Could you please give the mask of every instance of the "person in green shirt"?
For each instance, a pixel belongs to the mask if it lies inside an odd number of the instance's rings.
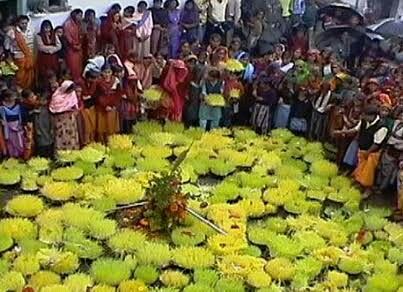
[[[12,83],[18,70],[18,66],[14,63],[11,53],[7,52],[3,52],[3,53],[0,58],[0,74],[4,81],[5,80],[8,86],[11,86]]]

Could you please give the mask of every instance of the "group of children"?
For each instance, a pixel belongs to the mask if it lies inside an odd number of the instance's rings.
[[[130,133],[135,122],[141,119],[173,120],[206,130],[237,125],[249,126],[262,135],[270,134],[271,128],[287,128],[296,134],[310,139],[337,145],[337,163],[351,171],[358,182],[367,189],[384,190],[396,181],[403,147],[403,67],[391,63],[376,46],[368,47],[358,61],[359,66],[347,69],[332,48],[306,50],[309,41],[295,41],[296,35],[291,35],[289,42],[278,43],[262,54],[249,53],[256,40],[234,34],[227,47],[227,35],[213,32],[205,43],[191,42],[186,38],[182,41],[175,58],[168,58],[164,52],[148,53],[147,37],[138,39],[133,50],[123,51],[112,35],[108,43],[97,37],[95,44],[88,41],[72,45],[73,33],[79,24],[80,12],[75,10],[66,29],[73,29],[65,35],[57,34],[48,21],[43,24],[38,39],[45,42],[42,52],[42,63],[38,65],[39,79],[36,87],[26,88],[15,75],[21,71],[14,61],[19,61],[3,45],[0,62],[0,89],[1,95],[0,118],[2,122],[0,145],[3,156],[28,159],[34,155],[52,157],[56,150],[78,149],[95,141],[106,144],[108,136],[118,133]],[[165,99],[150,108],[142,99],[144,92],[156,85],[167,94]],[[86,33],[98,25],[92,16],[86,13],[85,28]],[[219,106],[210,104],[207,99],[213,95],[224,97],[225,103]],[[143,25],[147,19],[143,7],[137,12],[144,16],[136,26]],[[82,65],[69,62],[83,56],[87,59]],[[191,35],[197,34],[189,23],[184,32]],[[111,19],[121,11],[117,8],[108,14]],[[65,65],[63,57],[67,54],[71,60]],[[43,67],[44,58],[49,67]],[[62,52],[49,49],[58,47]],[[21,27],[15,27],[17,34]]]

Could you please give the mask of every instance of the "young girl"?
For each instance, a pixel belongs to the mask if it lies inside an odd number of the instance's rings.
[[[225,82],[224,95],[226,99],[226,106],[223,110],[223,127],[230,127],[234,120],[235,115],[239,114],[239,102],[244,93],[244,88],[242,84],[239,79],[242,72],[227,72],[227,77]]]
[[[56,90],[53,94],[49,105],[49,109],[53,116],[55,139],[55,150],[78,150],[80,147],[79,140],[79,136],[77,124],[78,99],[75,91],[75,87],[73,81],[65,80]]]
[[[99,142],[106,143],[108,136],[115,134],[119,132],[119,116],[117,111],[117,107],[120,101],[122,95],[121,92],[121,85],[118,80],[113,74],[111,68],[106,64],[103,69],[101,78],[97,82],[96,90],[95,91],[94,96],[96,104],[97,122],[97,138]]]
[[[24,154],[25,147],[24,127],[26,123],[27,119],[27,115],[23,108],[16,101],[16,93],[9,90],[5,90],[2,94],[3,101],[0,107],[0,116],[3,127],[4,137],[6,144],[7,149],[7,153],[9,157],[19,158],[23,158]]]
[[[253,95],[255,99],[255,103],[251,119],[251,123],[253,128],[257,133],[265,135],[271,130],[272,118],[272,114],[277,103],[279,99],[279,97],[276,89],[272,87],[269,77],[263,77],[257,84],[253,91]]]
[[[98,74],[90,70],[85,75],[85,80],[82,86],[82,105],[81,114],[84,124],[84,134],[82,142],[83,145],[87,145],[90,143],[95,141],[96,120],[95,103],[94,95],[96,87],[96,83],[98,78]]]
[[[210,129],[218,128],[219,126],[222,115],[222,108],[207,105],[205,101],[205,97],[210,94],[224,94],[224,82],[220,78],[220,70],[213,68],[211,68],[206,79],[202,81],[201,89],[202,88],[200,109],[199,110],[199,124],[205,131],[207,128],[207,123],[210,122]]]
[[[138,112],[138,89],[136,75],[130,75],[124,80],[124,68],[118,67],[113,67],[113,74],[119,81],[122,86],[122,98],[119,104],[118,109],[120,120],[120,126],[121,130],[124,134],[128,134],[132,132],[132,127],[135,123]]]
[[[308,98],[307,90],[304,86],[300,86],[297,94],[297,98],[292,105],[290,111],[290,121],[289,126],[290,130],[294,132],[295,134],[304,135],[307,133],[312,111],[312,107],[311,103]]]

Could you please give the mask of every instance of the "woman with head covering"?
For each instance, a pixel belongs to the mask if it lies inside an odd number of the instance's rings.
[[[108,136],[118,133],[119,129],[119,117],[117,109],[122,95],[121,85],[118,79],[113,74],[111,67],[107,63],[103,68],[101,78],[97,82],[96,89],[94,94],[97,118],[97,128],[96,132],[98,141],[106,144]]]
[[[105,20],[101,24],[101,29],[100,27],[102,49],[105,49],[105,46],[112,44],[119,55],[120,53],[120,46],[119,39],[121,38],[122,30],[122,19],[120,13],[121,9],[120,5],[113,5],[108,12]]]
[[[85,12],[83,21],[82,26],[84,36],[83,45],[83,52],[85,60],[89,58],[93,58],[98,51],[98,44],[100,33],[100,23],[96,16],[95,10],[91,9],[87,9]]]
[[[182,85],[186,80],[189,73],[188,69],[185,63],[181,60],[170,60],[167,65],[165,72],[163,72],[161,79],[161,86],[169,95],[173,105],[170,113],[169,118],[174,121],[182,121],[183,108],[185,103],[186,89]]]
[[[128,6],[123,10],[122,25],[122,30],[119,41],[120,45],[120,50],[122,54],[122,58],[124,61],[127,57],[128,53],[133,51],[136,43],[136,26],[135,28],[136,21],[134,17],[135,9],[133,6]]]
[[[134,49],[138,52],[140,59],[150,54],[150,38],[152,33],[153,25],[153,20],[151,12],[147,8],[147,2],[143,1],[140,1],[137,6],[137,11],[133,15],[135,22],[135,38]]]
[[[80,82],[83,70],[83,52],[82,48],[83,42],[82,43],[81,21],[83,12],[79,9],[76,9],[71,12],[70,18],[65,22],[64,27],[64,34],[66,42],[66,63],[68,68],[71,73],[72,77],[75,82]]]
[[[57,75],[59,74],[60,67],[58,57],[58,52],[62,49],[62,45],[60,39],[55,35],[52,24],[48,19],[42,22],[40,31],[36,37],[36,42],[38,50],[37,57],[38,78],[40,81],[46,79],[50,71]]]
[[[49,105],[49,110],[53,116],[55,139],[55,150],[76,150],[80,148],[79,140],[79,136],[76,117],[79,106],[79,102],[75,90],[74,82],[66,80],[56,89],[51,98]]]

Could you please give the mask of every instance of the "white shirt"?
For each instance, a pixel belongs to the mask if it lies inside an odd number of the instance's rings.
[[[239,23],[241,16],[241,0],[228,0],[227,9],[227,16],[233,19],[234,23]]]
[[[221,0],[221,2],[220,2],[217,0],[210,0],[210,18],[212,21],[213,22],[225,22],[226,20],[226,9],[228,2],[228,0]]]

